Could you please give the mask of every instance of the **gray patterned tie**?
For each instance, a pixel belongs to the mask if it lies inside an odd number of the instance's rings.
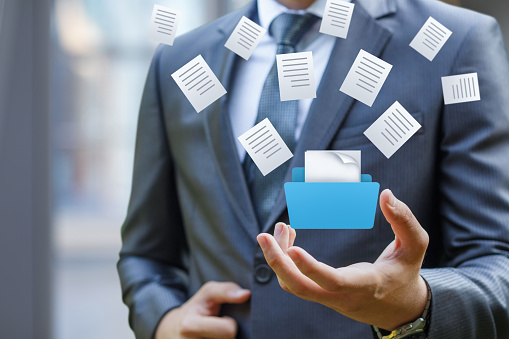
[[[267,77],[261,94],[256,123],[268,118],[292,152],[295,145],[295,132],[298,108],[298,100],[281,102],[276,61]],[[289,161],[279,167],[265,177],[261,173],[256,167],[250,157],[246,155],[243,166],[245,175],[248,183],[259,223],[262,227],[267,220],[275,203],[279,190],[283,184],[284,177],[288,169]],[[270,25],[269,33],[277,43],[277,54],[296,53],[296,45],[302,37],[316,22],[320,18],[311,14],[301,15],[284,13],[275,18]]]

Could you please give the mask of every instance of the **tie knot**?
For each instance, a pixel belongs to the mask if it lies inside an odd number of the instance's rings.
[[[305,33],[316,23],[319,18],[314,15],[309,13],[305,15],[283,13],[276,17],[269,26],[269,33],[276,41],[278,45],[286,45],[294,48]]]

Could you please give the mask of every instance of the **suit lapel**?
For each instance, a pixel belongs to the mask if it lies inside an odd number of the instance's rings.
[[[232,132],[228,110],[227,112],[229,95],[227,94],[206,109],[201,113],[204,117],[204,128],[214,159],[219,174],[219,178],[223,186],[234,212],[243,228],[247,231],[254,242],[259,228],[242,167],[238,155]],[[245,8],[230,15],[229,20],[225,20],[219,31],[221,37],[218,42],[218,48],[212,56],[211,67],[225,88],[230,91],[231,76],[234,71],[237,55],[222,46],[226,41],[225,37],[231,33],[243,15],[249,17],[255,8],[256,2],[253,2]]]
[[[300,138],[298,142],[286,176],[284,182],[291,182],[291,170],[295,167],[304,167],[304,151],[326,149],[342,124],[355,102],[354,99],[339,91],[340,87],[360,50],[362,49],[379,57],[393,34],[376,22],[375,18],[381,16],[389,14],[394,8],[386,5],[392,1],[381,1],[379,7],[370,5],[369,12],[364,7],[364,2],[369,3],[374,1],[357,1],[349,32],[348,39],[337,39],[329,61],[317,92],[317,97],[312,104]],[[276,220],[284,211],[286,207],[286,202],[282,182],[280,192],[273,211],[263,229],[266,233],[273,226]],[[370,13],[376,13],[376,17],[372,17]]]

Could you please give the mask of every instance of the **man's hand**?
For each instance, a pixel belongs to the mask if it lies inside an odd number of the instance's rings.
[[[235,338],[237,331],[237,324],[231,317],[218,317],[222,303],[244,303],[250,298],[250,291],[243,289],[234,283],[228,282],[223,283],[217,282],[207,282],[194,296],[181,306],[170,311],[164,316],[159,325],[156,332],[155,339],[221,338],[227,339],[231,339]]]
[[[296,235],[295,230],[282,223],[276,225],[273,238],[270,234],[259,234],[258,240],[267,261],[277,275],[281,288],[304,299],[320,303],[335,310],[340,313],[355,320],[389,330],[393,330],[402,325],[413,321],[420,317],[424,310],[427,300],[427,284],[420,275],[420,270],[429,240],[427,232],[422,228],[408,207],[394,196],[391,191],[385,190],[380,197],[380,206],[395,235],[395,240],[390,243],[374,264],[366,263],[357,263],[353,265],[336,269],[316,260],[303,249],[293,246]]]

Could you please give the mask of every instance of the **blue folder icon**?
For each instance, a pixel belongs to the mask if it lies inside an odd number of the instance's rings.
[[[292,182],[288,182],[284,185],[291,228],[297,229],[369,229],[373,228],[380,187],[380,183],[372,182],[372,176],[365,174],[361,175],[361,182],[325,183],[305,182],[305,168],[294,168],[292,172]]]

